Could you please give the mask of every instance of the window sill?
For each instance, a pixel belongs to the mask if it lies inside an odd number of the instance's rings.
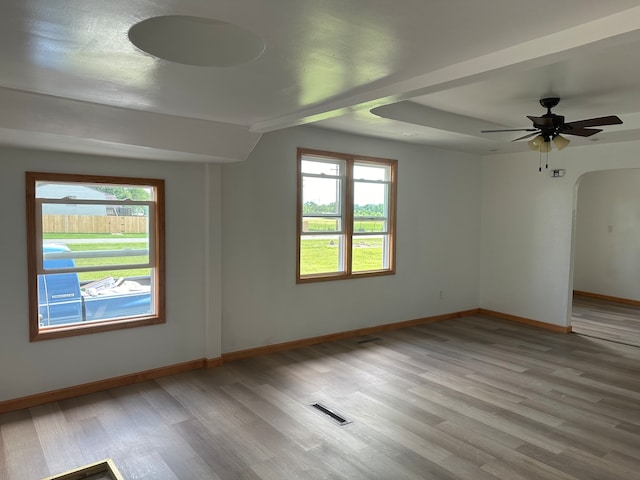
[[[149,316],[145,317],[140,317],[109,321],[101,321],[87,322],[80,324],[74,324],[66,326],[46,327],[41,328],[36,332],[32,332],[30,338],[30,342],[45,340],[62,338],[125,329],[165,323],[165,319],[159,316]]]

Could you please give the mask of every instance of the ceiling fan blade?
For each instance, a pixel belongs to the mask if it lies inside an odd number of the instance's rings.
[[[533,128],[520,128],[518,129],[508,129],[488,130],[482,130],[481,133],[485,133],[504,132],[523,131],[537,131],[537,129]]]
[[[597,129],[577,128],[574,128],[563,131],[562,132],[563,135],[572,135],[584,137],[588,137],[603,131],[602,129]]]
[[[604,117],[600,117],[565,123],[563,127],[568,127],[572,129],[578,129],[586,127],[601,126],[609,125],[622,124],[622,120],[616,116],[608,116]]]
[[[526,139],[535,136],[539,133],[536,128],[536,131],[532,133],[519,137],[511,141],[514,142],[520,140]]]

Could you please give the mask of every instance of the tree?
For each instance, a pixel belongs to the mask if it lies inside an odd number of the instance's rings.
[[[354,217],[384,217],[384,204],[367,204],[365,205],[354,205]]]
[[[146,201],[151,200],[151,194],[149,190],[142,187],[119,187],[99,186],[94,188],[108,195],[113,195],[116,200],[125,200]],[[117,214],[127,216],[133,215],[146,216],[148,215],[148,209],[144,206],[129,206],[121,209],[122,213]]]

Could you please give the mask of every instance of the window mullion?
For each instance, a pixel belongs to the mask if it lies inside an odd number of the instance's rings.
[[[54,268],[38,271],[38,275],[47,275],[73,273],[96,272],[118,270],[134,270],[144,268],[154,268],[154,264],[150,262],[145,264],[136,264],[133,266],[130,264],[111,264],[103,266],[91,266],[67,268]]]
[[[352,274],[352,256],[353,234],[354,185],[353,178],[353,169],[354,161],[351,159],[346,161],[345,166],[346,171],[345,176],[344,201],[344,226],[345,248],[345,272],[348,276]]]
[[[116,200],[102,199],[98,200],[86,199],[64,198],[60,199],[48,198],[44,197],[42,198],[37,198],[36,201],[42,204],[63,205],[103,205],[126,206],[146,206],[151,207],[155,203],[154,201],[138,200]]]

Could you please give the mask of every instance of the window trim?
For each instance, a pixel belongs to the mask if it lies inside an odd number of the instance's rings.
[[[297,147],[297,182],[296,235],[296,284],[390,275],[395,274],[396,258],[396,216],[397,194],[397,160],[391,159],[342,153]],[[341,203],[343,207],[343,212],[341,216],[343,224],[342,228],[345,239],[344,250],[344,271],[314,274],[301,275],[301,238],[303,234],[303,180],[302,163],[303,157],[315,157],[342,161],[345,163],[344,182]],[[382,270],[352,272],[352,256],[353,240],[358,234],[353,232],[354,220],[354,186],[357,180],[353,178],[353,166],[357,163],[389,166],[390,170],[387,219],[388,223],[389,267]]]
[[[31,342],[49,339],[60,338],[165,323],[165,201],[164,180],[143,178],[39,172],[25,172],[27,253],[29,334]],[[155,305],[155,313],[151,315],[104,321],[97,321],[59,326],[41,330],[39,325],[38,290],[39,259],[42,260],[42,252],[37,251],[42,242],[37,239],[38,235],[42,236],[41,227],[37,221],[42,218],[37,213],[37,204],[41,202],[36,197],[36,183],[43,181],[66,183],[86,183],[113,185],[137,185],[154,187],[155,191],[153,218],[149,218],[149,230],[153,229],[155,245],[149,245],[149,262],[153,264],[155,281],[153,282],[151,295]],[[86,203],[80,200],[74,203]],[[122,200],[116,203],[123,204]],[[101,200],[101,205],[106,202]]]

